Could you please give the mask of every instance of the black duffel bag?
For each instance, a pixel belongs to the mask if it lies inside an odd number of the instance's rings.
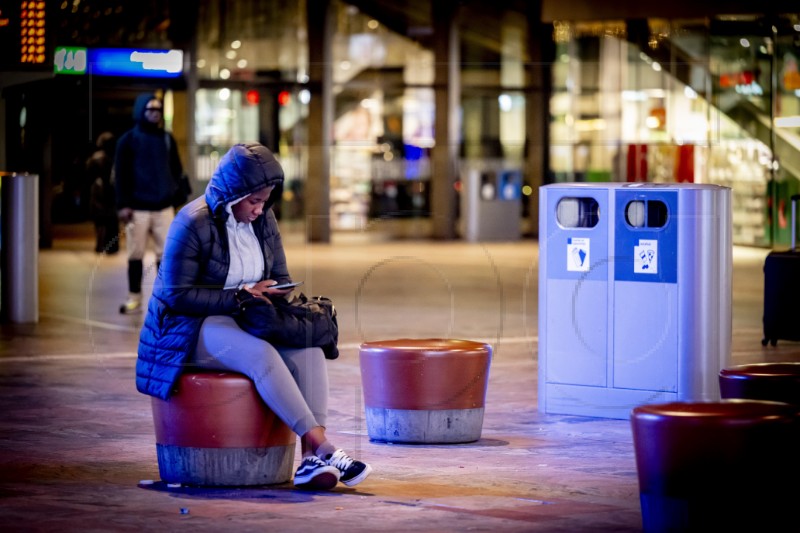
[[[304,347],[321,347],[327,359],[336,359],[339,354],[337,346],[338,342],[338,326],[335,307],[330,299],[322,296],[307,297],[302,293],[290,301],[280,297],[273,298],[268,302],[258,298],[252,298],[242,302],[240,311],[235,317],[238,325],[250,334],[277,345],[297,348]]]

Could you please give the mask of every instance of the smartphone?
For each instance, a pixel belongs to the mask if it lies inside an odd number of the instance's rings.
[[[286,289],[295,287],[303,284],[302,280],[297,282],[292,282],[273,285],[268,288],[279,289]]]

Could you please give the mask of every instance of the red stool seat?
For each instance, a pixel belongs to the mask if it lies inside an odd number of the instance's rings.
[[[742,365],[720,370],[719,379],[721,398],[731,398],[752,399],[784,402],[800,406],[800,363],[790,362],[784,363],[776,362],[774,363],[762,363]]]
[[[184,373],[179,379],[177,390],[167,401],[152,397],[152,406],[160,477],[165,482],[205,485],[254,485],[282,483],[291,479],[295,452],[296,436],[262,401],[250,379],[240,374],[229,372],[203,372],[199,373]]]
[[[362,343],[360,350],[360,364],[368,432],[371,439],[379,441],[411,443],[452,443],[477,441],[481,435],[486,393],[492,350],[490,345],[473,341],[440,339],[397,339]]]
[[[644,529],[648,532],[669,531],[780,531],[775,527],[796,522],[794,506],[799,494],[797,480],[800,473],[800,409],[785,403],[750,400],[723,400],[719,402],[678,402],[640,406],[633,409],[631,417]]]

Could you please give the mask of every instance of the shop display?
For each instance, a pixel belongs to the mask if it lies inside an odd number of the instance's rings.
[[[767,212],[767,188],[769,176],[768,162],[772,159],[767,147],[758,141],[748,140],[731,140],[707,147],[708,182],[732,188],[732,234],[734,244],[753,245],[765,245],[769,243]]]

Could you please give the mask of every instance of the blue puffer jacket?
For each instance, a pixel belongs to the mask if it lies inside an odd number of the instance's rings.
[[[269,208],[281,194],[284,171],[271,152],[260,144],[241,144],[233,147],[221,160],[205,191],[205,195],[187,204],[176,216],[169,230],[162,261],[157,275],[140,338],[136,368],[136,385],[139,392],[165,399],[170,395],[187,359],[194,351],[200,327],[205,317],[213,315],[234,315],[239,309],[234,290],[224,290],[230,260],[226,226],[227,213],[224,207],[232,201],[272,185],[276,186],[267,202],[263,213],[251,224],[262,245],[265,269],[262,279],[272,279],[281,282],[290,280],[282,243],[274,213]]]

